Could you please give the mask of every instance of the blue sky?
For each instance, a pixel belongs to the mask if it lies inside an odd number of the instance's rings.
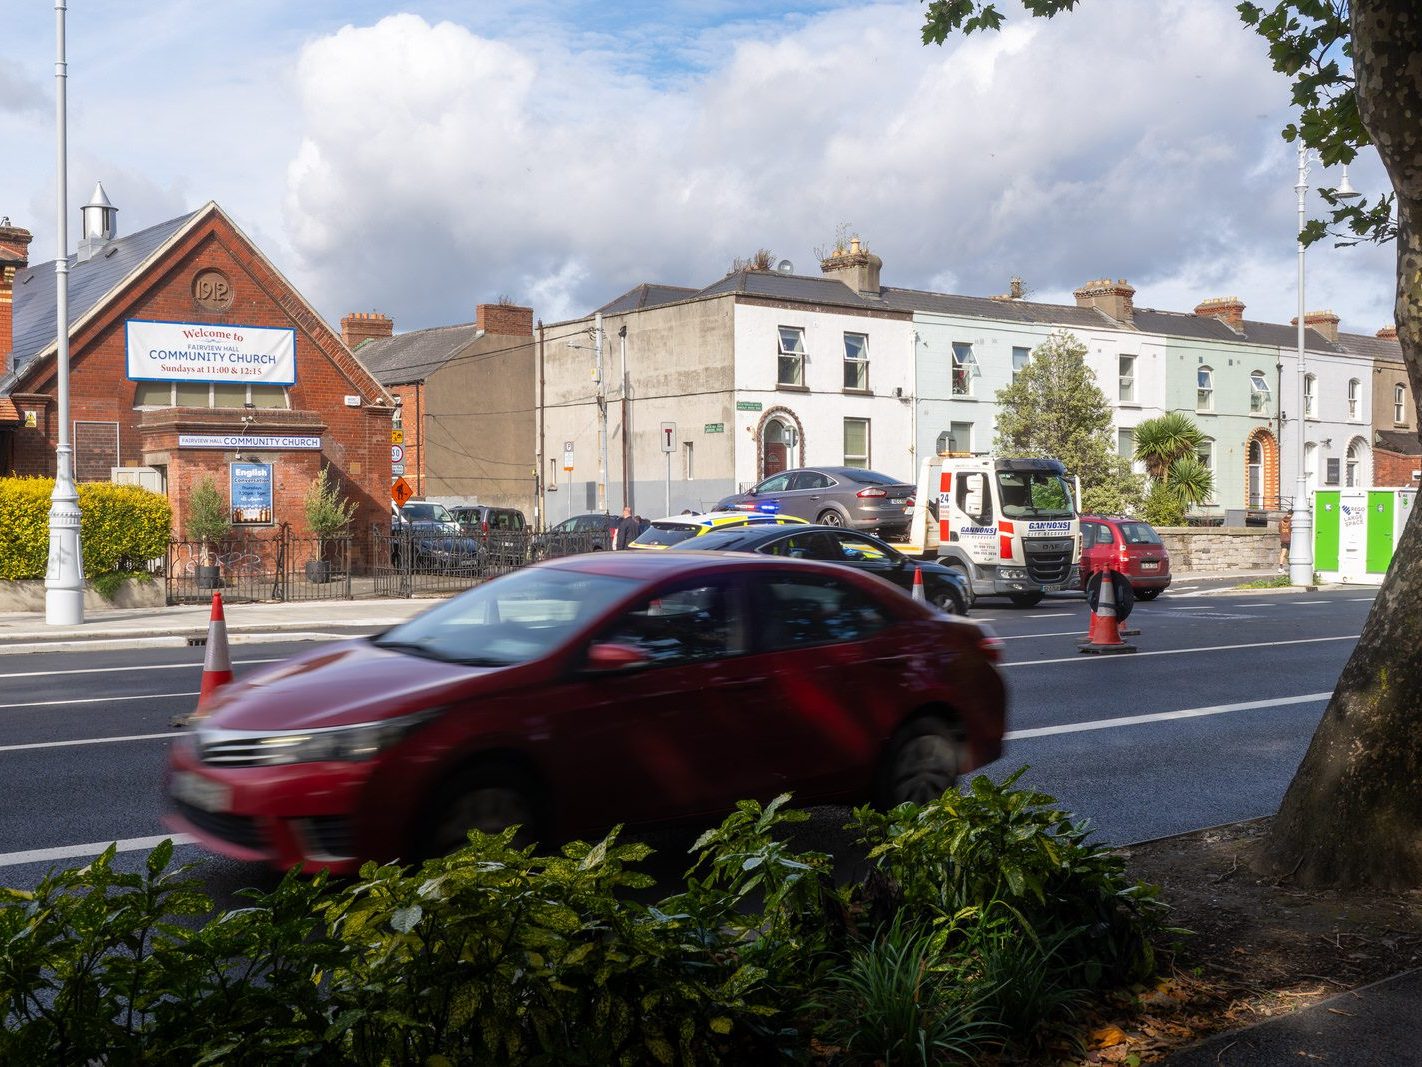
[[[581,314],[644,280],[703,286],[761,246],[814,274],[818,249],[846,225],[883,257],[885,284],[981,295],[1003,292],[1016,273],[1034,298],[1070,302],[1073,287],[1102,276],[1129,278],[1139,305],[1187,311],[1204,298],[1238,294],[1250,317],[1286,321],[1295,313],[1294,153],[1277,132],[1290,117],[1286,82],[1269,69],[1264,44],[1239,25],[1231,0],[1093,0],[1052,23],[1014,18],[1006,33],[920,46],[921,4],[726,0],[613,3],[497,0],[417,3],[249,0],[227,6],[186,0],[69,0],[71,242],[78,209],[101,178],[128,233],[216,199],[332,322],[350,310],[384,310],[401,330],[472,319],[475,304],[506,296],[532,304],[546,322]],[[33,262],[54,256],[53,4],[8,4],[0,61],[0,134],[8,148],[0,179],[0,214],[34,231]],[[1309,307],[1337,310],[1346,329],[1369,333],[1391,321],[1394,250],[1317,246],[1309,253]],[[1384,178],[1371,152],[1352,171],[1355,185],[1376,192]]]

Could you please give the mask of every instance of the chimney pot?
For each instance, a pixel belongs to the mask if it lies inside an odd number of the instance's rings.
[[[1229,296],[1206,299],[1196,306],[1193,313],[1198,316],[1216,318],[1237,331],[1242,331],[1245,305],[1238,296]]]
[[[1377,331],[1376,336],[1382,339],[1393,340],[1397,340],[1397,329],[1395,325],[1390,325],[1382,328]]]
[[[859,237],[853,237],[848,251],[834,254],[820,262],[822,274],[839,280],[856,293],[877,298],[881,293],[881,278],[882,258],[864,249]]]

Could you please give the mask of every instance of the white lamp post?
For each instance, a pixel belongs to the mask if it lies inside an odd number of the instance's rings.
[[[1296,421],[1298,428],[1297,455],[1298,466],[1292,514],[1289,559],[1290,583],[1299,587],[1312,584],[1314,569],[1312,534],[1312,512],[1306,466],[1307,448],[1305,282],[1305,246],[1302,235],[1306,222],[1306,199],[1309,171],[1309,152],[1300,136],[1298,140],[1296,189],[1298,214],[1297,285],[1297,410]],[[1351,199],[1360,195],[1351,187],[1345,166],[1340,185],[1333,195],[1340,199]]]
[[[67,162],[65,25],[66,0],[55,0],[57,46],[56,75],[57,139],[57,242],[56,275],[57,345],[56,358],[58,438],[56,452],[56,474],[49,515],[49,547],[46,580],[46,622],[50,625],[80,625],[84,620],[83,598],[84,588],[80,528],[81,516],[72,470],[72,450],[70,440],[67,229]]]

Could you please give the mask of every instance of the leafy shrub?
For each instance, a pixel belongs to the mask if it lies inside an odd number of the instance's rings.
[[[342,532],[349,526],[356,509],[356,504],[341,495],[338,486],[331,480],[330,467],[323,467],[308,489],[303,501],[305,515],[308,525],[317,538],[326,538]]]
[[[807,1057],[812,1034],[833,1041],[850,1060],[932,1063],[992,1050],[1011,1037],[1026,1048],[1076,1003],[1083,975],[1137,972],[1160,907],[1142,887],[1125,884],[1118,861],[1082,840],[1080,830],[1042,796],[977,779],[971,794],[880,815],[856,812],[856,824],[874,845],[871,878],[857,890],[833,885],[828,855],[796,851],[785,838],[804,817],[780,797],[766,806],[747,801],[697,841],[684,887],[654,904],[643,903],[654,882],[639,866],[651,849],[609,835],[597,844],[573,842],[552,856],[514,847],[515,829],[493,836],[473,832],[468,847],[417,868],[367,864],[357,880],[338,884],[288,874],[271,892],[246,891],[243,908],[213,915],[211,902],[163,842],[137,873],[114,870],[114,847],[83,868],[47,875],[34,891],[0,890],[0,1063],[611,1064],[763,1063]],[[876,892],[896,910],[888,920],[864,934]]]
[[[1186,507],[1182,500],[1165,484],[1155,483],[1146,498],[1142,517],[1153,526],[1177,527],[1185,525]]]
[[[185,520],[185,531],[188,540],[200,542],[205,546],[208,542],[222,540],[232,531],[231,519],[225,500],[212,477],[205,477],[197,483],[188,497]]]
[[[1058,946],[1064,972],[1087,987],[1133,980],[1152,973],[1156,965],[1152,937],[1164,929],[1166,906],[1157,899],[1155,888],[1129,882],[1122,859],[1105,846],[1088,842],[1089,828],[1058,808],[1050,795],[1014,787],[1026,770],[1025,766],[999,784],[984,775],[975,776],[966,794],[952,790],[926,805],[904,804],[887,813],[857,808],[851,825],[869,848],[869,858],[900,888],[906,909],[925,909],[947,920],[999,904],[1022,916],[1037,944]]]
[[[167,497],[136,486],[86,482],[78,485],[81,526],[80,531],[86,577],[143,570],[147,561],[165,555],[171,534],[171,511]],[[54,481],[48,478],[0,478],[0,526],[7,534],[0,546],[0,578],[13,580],[45,578],[48,555],[48,524]]]

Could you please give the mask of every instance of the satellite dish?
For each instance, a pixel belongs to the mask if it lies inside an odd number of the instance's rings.
[[[776,270],[781,273],[790,274],[794,273],[794,265],[789,259],[782,259],[776,266]]]

